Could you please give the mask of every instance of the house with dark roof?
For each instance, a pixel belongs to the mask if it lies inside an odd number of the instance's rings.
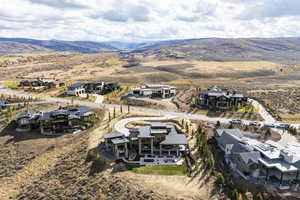
[[[116,90],[120,89],[120,85],[118,83],[106,82],[98,82],[94,83],[86,83],[85,82],[84,87],[87,93],[93,94],[97,94],[104,95],[112,92]]]
[[[214,86],[204,91],[202,91],[197,95],[196,102],[197,105],[205,108],[212,109],[229,110],[234,108],[238,108],[246,106],[248,101],[248,97],[247,95],[229,91],[228,89]]]
[[[120,89],[120,85],[118,83],[104,82],[98,82],[82,83],[78,82],[68,87],[68,89],[66,93],[66,95],[73,96],[79,96],[85,94],[97,94],[104,95],[112,92],[116,90]]]
[[[65,108],[60,109],[55,111],[48,112],[44,112],[26,111],[19,114],[17,118],[17,131],[30,131],[36,129],[40,130],[40,133],[44,135],[58,135],[68,133],[73,133],[82,130],[86,129],[92,125],[93,117],[94,119],[95,114],[89,107],[81,106],[82,107],[77,107],[69,109]]]
[[[131,92],[132,95],[139,97],[143,97],[158,98],[168,98],[172,97],[176,95],[176,87],[174,86],[158,84],[147,84],[133,89]]]
[[[104,135],[105,143],[106,150],[112,150],[114,154],[117,159],[122,159],[127,160],[138,159],[138,161],[145,160],[149,160],[162,159],[159,163],[163,163],[163,159],[171,158],[176,159],[180,159],[188,150],[188,143],[185,134],[179,133],[174,125],[164,123],[154,122],[149,125],[140,127],[137,132],[135,132],[126,137],[122,134],[118,133],[114,134],[109,133],[109,134]],[[168,163],[173,165],[176,161]]]
[[[47,80],[38,79],[34,80],[21,80],[19,83],[19,87],[29,87],[36,88],[45,87],[52,88],[56,87],[56,84],[54,80]]]
[[[19,132],[26,132],[36,128],[39,126],[38,117],[39,119],[39,113],[36,112],[31,110],[27,110],[27,111],[22,112],[17,116],[16,120],[17,126],[16,131]]]
[[[79,82],[77,83],[76,83],[70,86],[68,86],[68,88],[66,92],[66,95],[73,96],[79,96],[85,94],[86,94],[86,89],[85,91],[84,84]]]

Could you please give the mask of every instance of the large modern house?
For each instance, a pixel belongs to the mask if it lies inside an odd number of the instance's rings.
[[[242,132],[238,129],[217,129],[214,136],[220,149],[224,152],[226,161],[233,171],[245,179],[256,183],[260,183],[273,188],[280,189],[298,189],[299,185],[300,155],[300,143],[292,142],[286,146],[282,146],[278,143],[273,141],[260,142],[253,134]]]
[[[92,122],[95,115],[93,111],[88,107],[76,107],[71,109],[63,108],[55,111],[49,112],[44,112],[26,111],[19,114],[16,120],[17,124],[17,132],[25,132],[36,129],[39,129],[40,133],[44,135],[58,135],[68,133],[74,133],[92,126]]]
[[[99,82],[97,83],[86,83],[85,82],[84,87],[87,93],[93,93],[103,95],[107,94],[116,90],[120,89],[120,85],[117,83],[103,82]]]
[[[70,96],[79,96],[85,94],[97,94],[104,95],[114,91],[118,89],[120,89],[120,85],[116,83],[103,82],[95,83],[82,83],[78,82],[68,87],[66,94]]]
[[[79,82],[77,83],[76,83],[68,87],[68,90],[66,91],[66,95],[71,96],[79,96],[85,94],[86,94],[85,87],[84,89],[84,84]]]
[[[41,79],[38,79],[34,80],[21,80],[19,83],[19,87],[30,87],[34,88],[45,87],[51,88],[56,87],[56,85],[55,81],[51,80],[46,81]]]
[[[175,165],[182,164],[182,158],[188,150],[188,143],[185,134],[177,132],[175,125],[157,122],[154,122],[149,125],[141,127],[131,132],[130,135],[125,136],[124,134],[118,133],[109,133],[104,136],[106,150],[113,152],[116,159],[122,159],[126,162],[136,162],[142,165],[152,164],[165,165]]]
[[[214,86],[204,91],[201,91],[198,95],[196,99],[196,104],[202,107],[212,109],[227,110],[246,106],[248,101],[248,97],[247,95],[229,91],[227,88],[223,88]]]
[[[168,98],[172,97],[176,95],[176,87],[168,85],[154,84],[147,84],[142,86],[141,86],[132,90],[131,94],[135,96],[142,97],[161,98]]]

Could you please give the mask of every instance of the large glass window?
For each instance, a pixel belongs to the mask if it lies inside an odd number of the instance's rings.
[[[18,119],[20,120],[18,121],[20,125],[25,125],[29,124],[30,120],[29,122],[29,119],[25,118],[20,118],[22,119]]]

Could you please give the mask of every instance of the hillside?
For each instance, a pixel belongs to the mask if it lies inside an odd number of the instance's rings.
[[[268,61],[285,64],[296,64],[300,63],[300,38],[242,38],[234,39],[212,38],[193,39],[181,40],[158,41],[141,43],[112,41],[112,42],[71,41],[45,40],[38,40],[19,38],[0,38],[0,54],[19,53],[26,53],[46,51],[70,51],[84,53],[94,53],[112,51],[120,51],[122,55],[126,55],[126,57],[136,57],[143,60],[147,59],[162,60],[176,59],[183,60],[221,61]]]
[[[143,57],[149,57],[161,60],[174,59],[196,60],[211,61],[269,61],[286,64],[294,64],[300,62],[300,38],[256,38],[234,39],[210,38],[200,39],[178,40],[159,42],[143,48],[136,49],[131,53],[138,54],[142,54]]]
[[[47,40],[37,40],[21,38],[0,38],[0,53],[27,53],[43,51],[72,51],[84,53],[96,53],[106,51],[113,51],[117,50],[116,48],[106,44],[96,42],[82,41],[69,41]]]

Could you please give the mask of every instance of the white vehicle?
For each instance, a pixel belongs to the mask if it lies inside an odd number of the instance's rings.
[[[264,123],[264,126],[270,128],[275,128],[275,125],[273,123],[269,123],[268,122]]]
[[[260,126],[260,123],[259,123],[255,121],[251,122],[248,124],[251,126]]]
[[[231,122],[229,123],[234,124],[242,124],[242,120],[236,119],[234,119],[229,121]]]
[[[278,124],[277,123],[276,128],[286,129],[290,128],[290,124],[286,123],[280,123],[282,124]]]

